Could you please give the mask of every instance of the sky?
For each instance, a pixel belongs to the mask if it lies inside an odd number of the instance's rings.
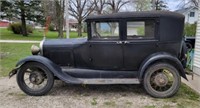
[[[164,0],[167,4],[169,10],[173,11],[179,9],[180,8],[180,4],[182,0]]]
[[[181,8],[181,5],[179,5],[185,1],[189,1],[187,0],[164,0],[167,4],[168,7],[167,10],[173,11],[177,10]],[[123,7],[122,7],[121,11],[133,11],[134,10],[132,5],[127,5]],[[70,18],[73,18],[71,15]]]
[[[168,8],[166,9],[172,11],[173,11],[177,10],[181,8],[181,2],[183,6],[184,1],[188,1],[186,0],[162,0],[166,3],[167,3]],[[131,11],[135,10],[133,6],[131,5],[127,5],[123,7],[122,7],[121,11]]]

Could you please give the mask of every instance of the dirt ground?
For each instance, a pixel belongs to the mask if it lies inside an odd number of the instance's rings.
[[[166,108],[171,107],[177,108],[177,104],[172,102],[167,102],[161,99],[157,99],[153,98],[146,94],[141,85],[86,85],[68,85],[61,81],[56,81],[52,90],[45,96],[36,96],[38,97],[29,96],[23,93],[19,88],[16,82],[15,76],[10,79],[6,78],[8,77],[2,77],[4,78],[0,78],[0,108],[44,108],[42,107],[49,108],[113,108],[111,107],[120,108],[151,108],[158,107],[158,108],[162,107]]]

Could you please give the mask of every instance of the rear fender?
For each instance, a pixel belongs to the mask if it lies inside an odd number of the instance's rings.
[[[61,71],[63,70],[60,68],[61,67],[57,65],[47,58],[43,57],[44,56],[40,56],[36,55],[38,56],[30,56],[23,59],[19,61],[16,65],[16,66],[19,70],[22,65],[23,67],[23,64],[30,62],[36,62],[40,63],[44,65],[56,76],[60,79],[66,82],[66,83],[81,84],[81,81],[73,77],[72,77],[69,75]]]
[[[153,54],[150,56],[145,60],[143,62],[140,67],[139,71],[139,75],[138,75],[140,80],[142,80],[144,75],[147,68],[154,63],[159,62],[166,62],[171,64],[177,68],[179,72],[180,75],[187,80],[187,79],[184,68],[180,61],[179,59],[178,61],[178,58],[171,55],[167,53],[162,52],[164,53],[159,53]]]

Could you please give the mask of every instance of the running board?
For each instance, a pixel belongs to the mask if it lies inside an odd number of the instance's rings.
[[[82,82],[82,84],[140,84],[140,81],[136,78],[122,78],[118,79],[114,78],[94,78],[90,79],[76,78]]]
[[[122,71],[106,70],[100,70],[88,69],[72,68],[68,68],[62,67],[62,71],[67,74],[75,78],[89,79],[93,79],[100,78],[105,79],[103,78],[108,79],[112,78],[115,79],[120,79],[123,78],[121,79],[129,78],[127,79],[137,78],[137,76],[138,72],[134,71]]]

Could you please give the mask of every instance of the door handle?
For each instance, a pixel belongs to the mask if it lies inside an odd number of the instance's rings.
[[[131,42],[127,41],[124,41],[125,44],[129,44]]]
[[[127,44],[131,42],[127,41],[118,41],[115,43],[120,44],[124,44],[122,43]]]
[[[124,42],[120,41],[115,42],[118,44],[122,44]]]

